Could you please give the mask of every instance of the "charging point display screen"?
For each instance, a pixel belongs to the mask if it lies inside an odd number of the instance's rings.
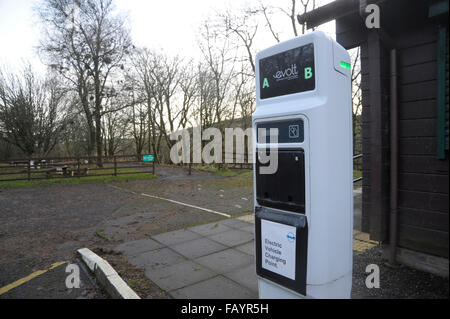
[[[314,47],[312,43],[306,45],[282,52],[278,54],[268,57],[259,60],[260,84],[260,98],[262,99],[274,97],[307,91],[315,89]]]

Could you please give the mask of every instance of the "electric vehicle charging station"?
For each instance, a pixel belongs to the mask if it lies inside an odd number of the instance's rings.
[[[352,247],[353,215],[353,162],[351,80],[350,57],[346,50],[323,32],[317,31],[280,43],[256,54],[256,109],[252,116],[254,164],[255,248],[256,269],[260,298],[350,298],[352,280],[353,254]],[[263,174],[261,168],[269,166],[261,158],[270,152],[276,152],[278,165],[274,174]],[[275,141],[263,134],[258,135],[259,129],[277,129],[279,138]]]

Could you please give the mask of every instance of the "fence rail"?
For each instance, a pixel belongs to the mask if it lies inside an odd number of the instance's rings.
[[[26,181],[50,179],[75,178],[102,176],[114,176],[132,174],[151,173],[155,174],[155,161],[147,163],[142,161],[141,156],[131,155],[118,155],[114,156],[102,156],[102,165],[100,168],[96,163],[97,157],[91,157],[87,156],[83,157],[31,157],[27,159],[19,158],[11,159],[7,161],[0,161],[0,183],[11,181]]]
[[[361,170],[362,168],[362,164],[363,154],[360,154],[353,156],[353,164],[354,169]],[[359,177],[355,179],[354,178],[353,183],[355,183],[361,181],[362,181],[362,177]],[[357,162],[359,163],[355,163],[356,160],[361,160]]]

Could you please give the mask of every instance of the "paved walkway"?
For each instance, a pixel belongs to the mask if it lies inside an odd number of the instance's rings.
[[[147,239],[128,242],[117,246],[116,250],[126,255],[131,264],[146,269],[146,276],[162,289],[169,293],[173,298],[211,298],[242,299],[258,297],[257,278],[255,273],[254,258],[254,218],[252,214],[235,218],[160,234]],[[355,254],[363,252],[377,245],[377,242],[369,240],[368,235],[355,228],[354,233],[354,248]]]
[[[147,277],[162,289],[169,293],[173,298],[213,298],[242,299],[258,297],[256,276],[254,266],[254,256],[253,223],[236,219],[228,219],[222,221],[156,235],[148,239],[127,242],[118,246],[116,250],[124,253],[133,265],[145,268]]]

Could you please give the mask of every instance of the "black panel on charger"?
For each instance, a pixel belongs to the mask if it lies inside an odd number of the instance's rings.
[[[256,163],[256,198],[259,205],[298,213],[305,214],[305,158],[303,149],[278,149],[278,168],[274,174],[260,174],[260,167],[269,165],[267,164],[261,164],[257,155]],[[259,149],[255,152],[259,154]]]

